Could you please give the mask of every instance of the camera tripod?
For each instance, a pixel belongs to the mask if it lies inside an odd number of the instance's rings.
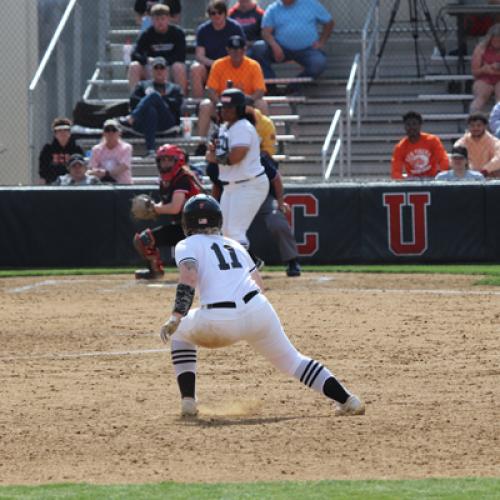
[[[412,35],[414,42],[414,50],[417,73],[417,77],[421,76],[420,55],[418,42],[419,38],[419,22],[424,21],[419,18],[419,6],[424,15],[425,21],[432,35],[432,37],[443,61],[448,73],[450,73],[450,69],[445,57],[446,53],[445,49],[437,34],[435,26],[425,0],[408,0],[410,18],[410,22],[412,30]],[[388,25],[385,31],[384,37],[378,53],[377,58],[370,77],[368,88],[370,88],[372,84],[384,52],[385,47],[390,35],[398,11],[400,6],[401,0],[395,0],[391,11]]]

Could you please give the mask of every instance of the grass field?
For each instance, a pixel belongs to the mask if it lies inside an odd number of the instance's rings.
[[[481,278],[477,281],[477,285],[485,285],[500,286],[500,264],[421,264],[403,265],[395,264],[393,265],[333,265],[303,266],[303,271],[314,272],[371,273],[430,274],[449,274],[476,275]],[[10,277],[35,276],[88,275],[117,274],[133,274],[135,268],[82,268],[62,269],[0,269],[0,278]],[[283,271],[283,266],[265,266],[264,271]]]
[[[290,499],[371,499],[375,500],[390,499],[473,499],[491,500],[500,498],[500,479],[488,478],[468,478],[464,479],[433,479],[413,481],[348,481],[286,482],[234,484],[188,484],[166,483],[143,485],[133,485],[99,486],[84,484],[71,485],[67,484],[31,487],[18,486],[8,487],[0,487],[0,499],[54,499],[69,498],[76,500],[99,499],[119,499],[150,500],[167,498],[171,500],[184,499],[248,499],[252,498],[281,500]]]

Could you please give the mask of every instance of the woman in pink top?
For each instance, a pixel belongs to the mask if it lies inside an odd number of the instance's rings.
[[[120,139],[120,128],[119,123],[115,120],[111,119],[104,122],[103,133],[103,138],[102,142],[93,147],[89,164],[89,175],[93,175],[99,178],[103,182],[110,182],[120,184],[133,184],[131,172],[132,149],[132,145]]]
[[[475,79],[473,87],[474,98],[470,108],[471,113],[481,110],[486,104],[493,93],[495,93],[496,101],[500,101],[500,22],[490,28],[484,40],[477,45],[473,52],[471,64],[472,73]]]

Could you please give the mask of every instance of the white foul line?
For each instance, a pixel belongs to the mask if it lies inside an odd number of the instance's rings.
[[[19,356],[12,356],[0,357],[0,361],[13,361],[24,360],[47,359],[58,360],[71,359],[85,357],[103,357],[139,355],[148,354],[153,354],[166,352],[170,352],[170,348],[163,348],[161,349],[146,349],[140,350],[118,351],[103,351],[72,353],[49,353],[37,355]]]
[[[417,294],[446,295],[467,295],[490,296],[500,296],[500,291],[479,290],[475,291],[463,290],[435,289],[403,289],[365,288],[361,289],[353,288],[335,288],[334,291],[343,292],[370,293],[394,293]]]

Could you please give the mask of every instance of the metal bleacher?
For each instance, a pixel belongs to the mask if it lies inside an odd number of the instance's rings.
[[[352,133],[350,174],[353,180],[388,179],[390,175],[390,159],[394,145],[404,134],[401,115],[410,110],[420,111],[424,118],[423,131],[439,134],[448,149],[451,142],[463,133],[469,106],[472,99],[469,74],[470,58],[466,58],[466,74],[458,74],[456,57],[446,56],[447,63],[452,70],[448,73],[441,57],[437,55],[432,39],[423,35],[419,41],[419,49],[425,61],[423,74],[417,78],[415,69],[414,42],[411,32],[400,30],[389,38],[378,72],[369,92],[367,113],[363,117],[359,130]],[[346,108],[346,86],[355,54],[360,52],[360,30],[344,30],[334,32],[326,48],[328,66],[322,77],[303,86],[303,95],[290,97],[283,95],[267,96],[271,115],[277,125],[280,169],[286,182],[322,182],[322,162],[321,149],[336,110]],[[138,37],[138,30],[133,26],[132,9],[128,9],[131,17],[118,26],[114,25],[109,33],[104,59],[98,62],[84,97],[89,102],[98,103],[127,99],[129,94],[126,78],[126,67],[122,60],[123,44]],[[129,138],[134,145],[133,176],[139,182],[146,182],[155,172],[153,161],[143,158],[145,151],[142,138]],[[196,112],[198,100],[186,99],[186,105],[193,117],[193,135],[190,139],[171,137],[169,141],[181,144],[192,154],[199,140],[196,131]],[[275,66],[279,77],[287,79],[298,73],[298,66],[292,63]],[[188,31],[188,60],[194,58],[194,34]],[[86,149],[98,140],[98,135],[79,140]],[[339,178],[338,168],[332,175],[332,180]],[[373,57],[368,62],[368,72],[374,63]],[[279,85],[278,89],[284,90],[284,85]]]

